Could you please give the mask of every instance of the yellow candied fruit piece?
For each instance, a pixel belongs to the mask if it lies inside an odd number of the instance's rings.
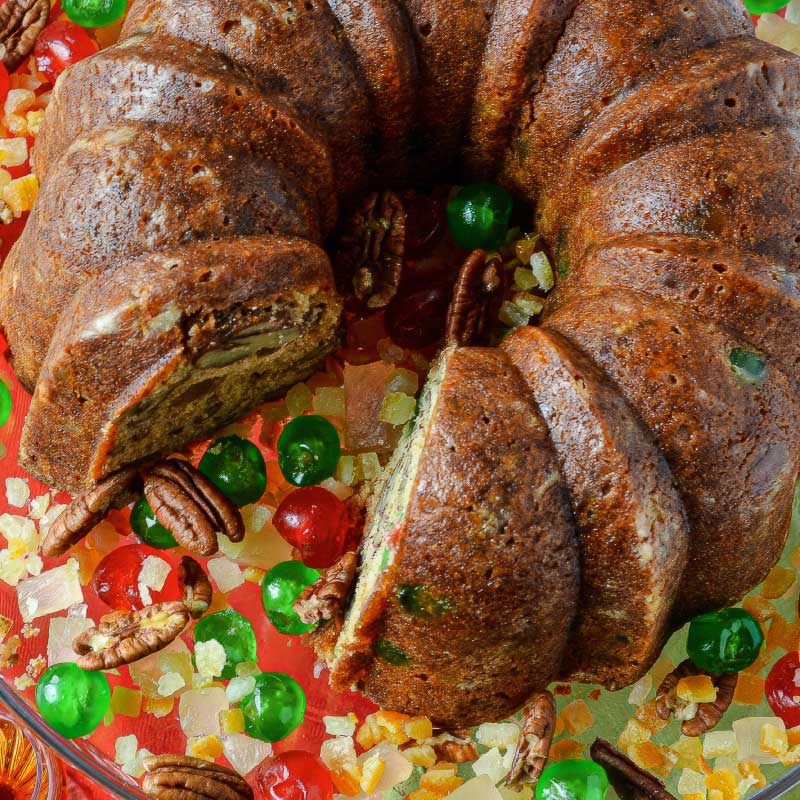
[[[375,718],[375,714],[371,714],[365,720],[356,733],[355,740],[364,750],[369,750],[383,740],[383,734]]]
[[[8,138],[0,139],[0,165],[8,167],[20,166],[28,159],[28,153],[27,140],[23,137]]]
[[[358,458],[360,475],[365,480],[370,481],[377,480],[381,474],[381,465],[377,453],[373,452],[359,454]]]
[[[760,595],[747,596],[742,603],[742,607],[754,616],[758,621],[762,623],[772,618],[778,613],[774,605],[768,600]]]
[[[340,482],[350,487],[358,481],[358,471],[355,457],[350,455],[344,455],[340,457],[336,470],[335,478]]]
[[[386,711],[382,710],[375,713],[376,722],[380,729],[383,735],[383,739],[398,746],[407,743],[410,738],[404,729],[404,725],[409,719],[408,715],[402,714],[398,712]]]
[[[415,372],[411,370],[403,368],[396,368],[388,377],[386,381],[385,393],[400,392],[410,395],[416,395],[419,390],[419,375]]]
[[[539,236],[535,234],[526,234],[524,237],[514,242],[513,249],[514,255],[522,264],[528,264],[534,253],[539,240]]]
[[[335,387],[320,387],[314,396],[312,405],[314,413],[330,417],[341,418],[345,418],[345,396],[343,388]]]
[[[719,770],[714,772],[706,778],[706,784],[709,794],[709,800],[739,800],[738,782],[736,776],[728,770]]]
[[[110,710],[113,714],[131,717],[138,717],[141,712],[143,700],[143,696],[141,691],[129,689],[123,686],[117,686],[113,689],[110,706]]]
[[[253,583],[261,584],[266,575],[266,571],[260,568],[251,566],[245,568],[242,574],[245,581]]]
[[[670,746],[671,751],[676,754],[677,759],[675,766],[682,769],[689,769],[699,772],[699,767],[702,756],[702,743],[699,737],[688,737],[679,740]]]
[[[356,797],[361,794],[361,789],[360,785],[361,773],[359,764],[345,764],[341,769],[331,772],[331,776],[335,787],[338,792],[349,797]]]
[[[404,757],[408,759],[413,765],[428,768],[432,767],[436,762],[437,758],[434,749],[429,745],[421,744],[406,748],[402,752]]]
[[[29,134],[37,136],[40,130],[41,125],[44,119],[45,111],[42,109],[27,111],[26,114],[26,121]]]
[[[594,719],[587,703],[583,699],[578,699],[568,704],[560,714],[563,718],[566,730],[572,735],[578,735],[589,729],[594,723]]]
[[[35,93],[31,90],[26,88],[14,88],[9,91],[6,97],[3,110],[6,117],[23,113],[35,105],[37,100]]]
[[[636,719],[629,719],[626,724],[619,737],[617,743],[619,747],[623,752],[628,752],[633,745],[649,741],[652,735],[652,731]]]
[[[31,174],[13,180],[3,187],[3,196],[2,198],[11,209],[15,215],[19,215],[23,213],[31,210],[38,194],[39,188],[39,183],[38,179],[35,175]]]
[[[758,782],[754,784],[755,788],[763,788],[766,784],[766,780],[759,766],[755,761],[749,760],[744,760],[738,763],[738,767],[740,774],[743,779],[754,779]]]
[[[667,757],[668,749],[657,745],[649,741],[633,744],[628,752],[630,757],[637,765],[662,777],[667,777],[673,767],[671,760]]]
[[[765,680],[759,676],[745,673],[740,673],[734,695],[734,702],[743,705],[760,705],[764,695],[764,688]]]
[[[420,779],[420,788],[424,788],[442,792],[446,794],[454,791],[462,785],[464,781],[456,774],[447,770],[433,768],[427,771]]]
[[[696,703],[700,703],[715,702],[717,695],[717,690],[713,682],[709,676],[705,675],[697,675],[695,676],[688,676],[680,679],[677,685],[676,692],[678,697],[683,700]]]
[[[766,723],[761,727],[760,740],[760,746],[763,751],[769,754],[779,758],[786,754],[788,750],[788,737],[786,731],[770,723]]]
[[[384,397],[380,411],[379,417],[380,421],[395,426],[403,425],[411,419],[415,414],[417,402],[415,397],[401,392],[391,392]]]
[[[785,766],[794,766],[800,763],[800,746],[794,746],[796,747],[789,748],[785,754],[781,758],[781,763]]]
[[[405,800],[442,800],[444,795],[439,792],[429,789],[418,789],[408,794]]]
[[[692,793],[683,795],[683,800],[706,800],[706,795],[699,793]]]
[[[578,741],[570,739],[562,739],[551,747],[549,756],[549,760],[553,762],[578,759],[582,757],[585,747],[585,745]]]
[[[539,284],[531,269],[519,266],[514,271],[514,281],[515,287],[523,291],[528,291],[537,288]],[[528,263],[527,261],[523,263]]]
[[[313,397],[310,388],[304,383],[298,383],[290,388],[287,393],[285,399],[289,413],[293,418],[301,416],[312,408]]]
[[[515,294],[513,298],[513,303],[525,313],[531,317],[539,315],[544,308],[544,301],[540,298],[528,292],[523,291]]]
[[[162,718],[167,716],[172,713],[174,706],[174,697],[153,697],[145,696],[143,707],[144,712],[151,714],[157,718]]]
[[[28,129],[27,120],[26,116],[19,114],[11,114],[6,116],[4,120],[6,128],[8,132],[17,136],[27,136],[29,132]]]
[[[653,734],[657,733],[661,730],[668,724],[668,720],[662,720],[658,714],[655,698],[647,703],[637,708],[634,713],[635,718],[638,721]]]
[[[772,599],[776,599],[781,597],[789,591],[795,581],[795,575],[794,571],[781,566],[776,566],[770,572],[763,584],[761,593],[765,598]]]
[[[239,707],[227,710],[220,711],[220,724],[221,732],[226,735],[243,733],[245,730],[245,721],[243,712]]]
[[[187,755],[207,761],[214,761],[223,755],[223,749],[222,744],[218,737],[214,735],[190,738],[187,745]]]
[[[423,716],[420,716],[409,719],[403,723],[403,730],[410,738],[418,741],[428,739],[433,736],[433,725],[429,718]]]
[[[378,753],[365,760],[361,767],[360,789],[365,793],[370,794],[375,791],[380,781],[385,769],[385,763]]]

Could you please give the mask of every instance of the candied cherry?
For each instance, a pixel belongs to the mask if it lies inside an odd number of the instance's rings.
[[[693,663],[701,669],[713,674],[740,672],[755,662],[758,657],[764,638],[760,625],[753,615],[741,608],[729,608],[693,617],[689,627],[687,652]]]
[[[289,751],[273,757],[262,763],[253,775],[257,793],[266,800],[333,800],[334,786],[329,772],[319,758],[305,751]]]
[[[73,663],[61,663],[53,666],[43,672],[38,681],[35,693],[36,705],[44,720],[59,734],[70,739],[85,736],[93,732],[103,720],[110,706],[111,694],[109,683],[103,672],[86,672]]]
[[[319,579],[320,573],[298,561],[286,561],[278,564],[269,571],[262,582],[262,603],[270,621],[279,632],[288,635],[300,635],[313,629],[316,625],[303,623],[293,607],[302,592]]]
[[[296,486],[307,486],[317,484],[333,476],[339,461],[341,450],[339,435],[335,427],[323,417],[318,415],[299,416],[287,424],[280,436],[277,447],[279,466],[283,475],[288,482]]]
[[[82,27],[89,28],[103,27],[119,20],[125,12],[127,7],[127,0],[62,0],[62,9],[71,21]]]
[[[513,201],[507,190],[497,184],[485,182],[466,186],[449,202],[447,211],[450,230],[454,240],[463,247],[469,250],[481,249],[494,250],[502,244],[508,233]]]
[[[440,194],[426,194],[412,190],[408,190],[400,192],[405,218],[405,255],[408,259],[417,257],[426,251],[440,236],[443,230],[445,221],[444,206],[444,201]]]
[[[45,27],[37,39],[34,52],[37,70],[48,79],[51,83],[55,83],[59,75],[69,66],[93,54],[99,50],[99,46],[83,28],[67,20],[58,20]]]
[[[792,728],[800,725],[800,655],[797,651],[789,653],[776,662],[770,671],[765,683],[765,692],[768,703],[775,714],[783,720],[787,728]]]
[[[0,378],[0,427],[6,424],[10,418],[13,406],[12,398],[10,390],[7,384]]]
[[[141,497],[133,507],[130,517],[130,524],[133,531],[145,544],[160,550],[164,550],[177,547],[178,543],[170,532],[160,524],[145,497]]]
[[[328,490],[316,486],[300,488],[289,494],[280,504],[274,514],[271,522],[285,540],[299,551],[303,564],[316,569],[324,569],[333,565],[343,555],[350,536],[351,521],[347,506]]]
[[[253,503],[260,499],[266,488],[267,482],[265,461],[259,449],[252,441],[233,435],[217,439],[211,444],[199,463],[198,470],[213,483],[230,499],[240,507]]]
[[[412,349],[423,349],[438,343],[444,337],[446,317],[452,294],[452,290],[446,284],[435,284],[423,287],[411,287],[401,290],[387,309],[386,320],[387,331],[392,340],[399,346]]]
[[[536,786],[536,800],[604,800],[609,787],[608,777],[603,767],[593,761],[581,759],[554,762],[545,768]]]
[[[139,578],[145,561],[150,555],[165,561],[162,553],[143,545],[129,545],[115,549],[103,558],[96,568],[92,581],[92,585],[98,596],[105,604],[116,611],[130,611],[143,609],[146,604],[142,598],[139,583]],[[176,572],[173,568],[160,590],[148,589],[153,603],[177,600],[182,596]]]
[[[0,63],[0,104],[5,103],[10,87],[10,77],[6,68]]]
[[[257,642],[254,630],[249,620],[238,612],[229,609],[208,615],[199,620],[194,629],[194,642],[206,642],[215,640],[221,644],[226,653],[226,663],[221,677],[226,680],[236,677],[236,667],[239,663],[248,662],[255,662],[257,658]]]
[[[249,735],[267,742],[277,742],[289,736],[304,720],[307,702],[303,689],[294,679],[283,673],[261,673],[255,677],[255,690],[242,700],[241,707],[245,720],[245,729]]]
[[[776,12],[784,8],[789,4],[789,0],[743,0],[748,11],[752,14],[757,15]]]

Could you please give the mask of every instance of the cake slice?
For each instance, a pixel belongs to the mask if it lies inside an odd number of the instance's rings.
[[[214,50],[251,73],[256,81],[271,93],[279,94],[305,118],[317,124],[326,134],[335,157],[337,188],[340,194],[351,195],[362,187],[365,177],[366,145],[374,130],[366,84],[343,30],[326,0],[310,0],[300,3],[288,0],[265,3],[259,0],[135,0],[130,7],[121,36],[152,32],[159,40],[167,36],[185,39]]]
[[[579,576],[576,540],[561,477],[544,422],[520,376],[500,350],[449,348],[437,360],[421,397],[419,410],[387,468],[370,510],[355,596],[336,647],[332,671],[333,685],[343,690],[355,684],[382,707],[427,715],[448,731],[510,715],[537,689],[544,688],[557,673],[576,606]]]
[[[340,310],[327,255],[318,246],[301,239],[266,236],[189,244],[170,248],[126,262],[113,272],[87,280],[60,316],[22,434],[20,462],[25,469],[51,487],[74,493],[120,468],[181,449],[189,441],[206,437],[266,399],[305,378],[333,347]]]
[[[800,455],[796,406],[787,380],[769,361],[718,326],[677,305],[619,287],[579,295],[548,318],[544,326],[563,335],[603,369],[649,429],[668,462],[688,515],[690,527],[689,560],[675,606],[675,618],[681,622],[700,613],[734,604],[763,579],[779,558],[787,536]]]
[[[765,355],[791,382],[796,395],[800,397],[800,292],[797,273],[768,257],[748,254],[717,241],[678,235],[641,235],[633,234],[610,241],[590,251],[569,274],[561,280],[551,298],[551,310],[571,301],[590,288],[623,286],[682,305],[699,315],[728,328]]]
[[[682,2],[640,2],[610,3],[606,0],[581,0],[566,25],[553,55],[547,64],[541,90],[524,97],[517,127],[504,161],[503,178],[524,197],[536,198],[542,190],[550,191],[561,174],[565,160],[580,135],[595,118],[622,93],[647,82],[695,51],[731,37],[753,34],[752,20],[740,0],[686,0]]]
[[[56,83],[34,151],[36,174],[42,182],[72,141],[94,130],[129,120],[155,122],[195,130],[222,141],[234,152],[246,147],[259,157],[272,161],[289,174],[308,198],[315,202],[327,229],[336,222],[337,200],[334,190],[332,158],[324,134],[306,118],[300,117],[287,100],[257,84],[253,79],[220,54],[186,40],[163,36],[144,35],[131,37],[69,67],[64,78]],[[108,74],[116,76],[113,82],[108,81]]]
[[[33,388],[60,313],[82,283],[142,254],[175,244],[235,235],[276,234],[292,235],[321,242],[321,231],[315,207],[276,165],[245,150],[232,152],[224,141],[185,129],[151,123],[129,122],[105,128],[75,140],[46,180],[23,234],[11,252],[0,275],[0,320],[13,354],[15,372],[27,388]]]
[[[560,678],[602,685],[613,691],[636,682],[654,663],[669,632],[669,616],[686,563],[688,544],[688,527],[683,505],[674,487],[671,472],[647,430],[605,375],[587,358],[556,332],[528,326],[517,330],[503,342],[503,349],[523,376],[547,424],[569,494],[577,528],[581,566],[580,603],[575,627],[566,651]]]

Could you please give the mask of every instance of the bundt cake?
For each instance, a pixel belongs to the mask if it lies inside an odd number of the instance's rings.
[[[764,578],[784,547],[799,466],[800,235],[798,58],[756,40],[741,0],[308,0],[133,0],[120,43],[66,70],[54,89],[34,157],[42,189],[28,225],[3,267],[0,317],[18,376],[34,395],[22,438],[21,461],[30,472],[58,489],[76,490],[202,437],[310,373],[335,342],[341,305],[323,242],[364,188],[466,177],[498,180],[531,209],[559,273],[540,327],[518,329],[496,349],[449,346],[436,359],[419,406],[372,498],[350,607],[312,639],[330,665],[334,686],[357,686],[386,707],[427,715],[450,730],[506,716],[554,679],[596,682],[613,689],[635,682],[652,664],[669,632],[692,615],[734,603]]]

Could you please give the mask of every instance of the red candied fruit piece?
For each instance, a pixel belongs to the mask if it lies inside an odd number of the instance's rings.
[[[445,321],[452,294],[452,288],[444,284],[434,284],[419,288],[410,287],[401,291],[394,299],[387,310],[386,321],[387,330],[392,340],[401,347],[412,349],[423,349],[435,345],[443,339],[445,331]]]
[[[274,513],[272,522],[282,537],[300,552],[300,557],[305,565],[317,569],[325,569],[336,563],[345,552],[351,540],[352,521],[346,505],[329,491],[321,487],[312,486],[298,489],[287,495]]]
[[[10,77],[6,68],[0,62],[0,104],[5,103],[10,87]]]
[[[302,751],[289,751],[264,762],[253,775],[257,796],[269,800],[332,800],[334,791],[332,780],[328,771],[319,759],[310,753]]]
[[[101,601],[114,610],[126,612],[144,608],[139,586],[139,578],[145,559],[150,555],[169,562],[174,567],[160,591],[149,590],[153,603],[180,600],[181,593],[174,564],[164,553],[144,545],[137,544],[117,548],[104,557],[97,567],[92,580],[92,585]]]
[[[83,28],[67,20],[59,20],[46,26],[37,39],[34,52],[37,70],[54,84],[61,73],[69,66],[99,51],[99,46]]]
[[[765,689],[767,700],[774,713],[783,720],[787,728],[792,728],[800,725],[800,654],[792,651],[780,659],[772,668],[766,680]]]

